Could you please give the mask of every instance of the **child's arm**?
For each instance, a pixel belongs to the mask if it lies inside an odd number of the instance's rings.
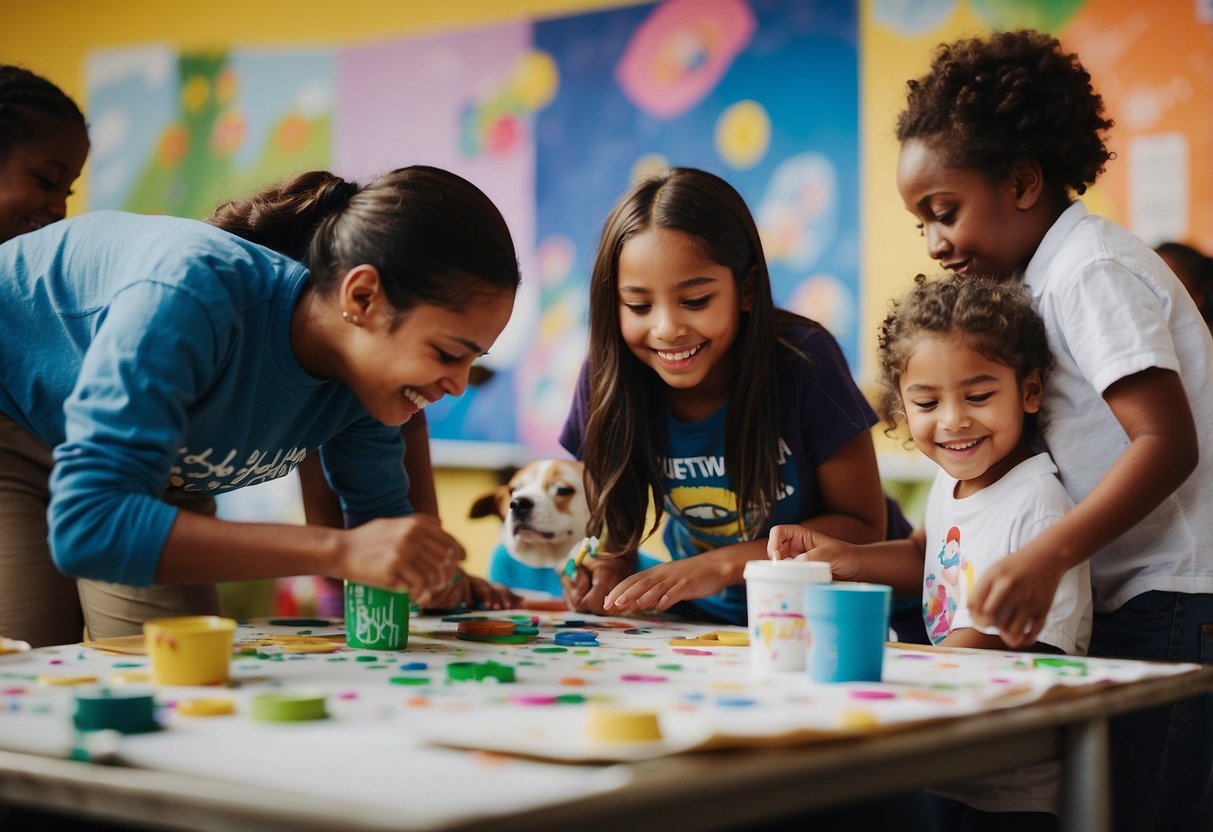
[[[1061,576],[1141,520],[1181,485],[1198,463],[1199,446],[1190,406],[1181,380],[1175,372],[1154,368],[1124,378],[1111,385],[1102,395],[1130,440],[1127,448],[1087,496],[1063,518],[1018,551],[994,564],[975,585],[969,605],[975,621],[996,623],[1009,647],[1018,648],[1033,642],[1044,623]]]
[[[1008,645],[997,635],[987,634],[977,629],[969,627],[962,627],[951,631],[938,645],[942,647],[965,648],[976,648],[996,650],[1006,650]]]
[[[743,583],[742,575],[746,561],[764,558],[765,541],[758,540],[734,544],[698,554],[692,557],[661,563],[622,578],[604,598],[603,605],[607,613],[622,613],[649,610],[664,611],[680,601],[708,597],[731,585]]]
[[[887,510],[870,432],[864,431],[815,468],[823,512],[803,521],[803,526],[831,537],[862,544],[884,540],[887,524]],[[726,546],[687,558],[658,565],[625,578],[604,597],[604,609],[619,612],[653,609],[665,610],[680,601],[708,597],[731,585],[741,584],[746,562],[767,557],[766,540],[754,540]],[[921,584],[921,551],[920,547],[917,581]]]
[[[818,515],[800,521],[801,525],[837,539],[857,544],[875,543],[884,540],[887,530],[887,504],[880,478],[871,433],[865,430],[816,467],[816,478],[823,509]],[[764,557],[766,553],[761,553],[756,557]]]
[[[781,525],[772,528],[767,543],[767,555],[774,560],[792,558],[825,562],[830,564],[832,577],[836,580],[873,582],[890,585],[896,594],[911,597],[922,593],[925,534],[921,528],[914,530],[908,538],[858,546],[834,539],[800,525]]]

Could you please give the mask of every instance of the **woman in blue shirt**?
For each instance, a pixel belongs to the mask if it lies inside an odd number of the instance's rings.
[[[408,502],[399,426],[431,402],[464,391],[471,363],[488,349],[508,321],[519,277],[514,247],[499,211],[477,187],[446,171],[418,166],[394,171],[362,188],[325,172],[304,173],[251,198],[222,206],[208,222],[97,211],[15,238],[0,249],[0,494],[0,634],[42,644],[77,640],[83,622],[95,638],[135,632],[150,615],[214,611],[213,581],[319,574],[419,592],[443,586],[451,577],[458,545],[435,519],[413,514]],[[176,507],[286,474],[315,449],[346,514],[348,529],[232,523]],[[56,576],[53,566],[79,583],[75,587]]]

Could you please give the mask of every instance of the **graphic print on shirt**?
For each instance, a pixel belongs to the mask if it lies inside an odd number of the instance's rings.
[[[752,511],[743,519],[739,513],[737,495],[730,486],[723,455],[702,455],[665,458],[661,461],[664,481],[665,509],[682,532],[679,539],[688,540],[697,554],[753,537],[762,531],[757,526],[757,515]],[[795,494],[796,490],[786,476],[791,456],[786,444],[781,440],[780,470],[781,480],[777,502]]]
[[[264,450],[255,450],[241,457],[235,448],[225,454],[219,455],[211,448],[195,452],[186,446],[178,450],[177,463],[170,467],[170,486],[183,491],[217,493],[276,479],[290,473],[308,454],[308,448],[277,449],[273,452]],[[239,457],[244,459],[243,464],[232,462]]]
[[[950,633],[957,608],[964,603],[973,581],[973,571],[968,559],[961,550],[961,533],[958,527],[951,526],[936,556],[937,570],[926,573],[923,609],[924,621],[929,635],[933,643],[939,643]]]

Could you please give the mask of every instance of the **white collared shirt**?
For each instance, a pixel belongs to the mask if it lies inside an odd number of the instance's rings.
[[[1200,460],[1194,473],[1144,520],[1090,558],[1095,610],[1112,611],[1133,597],[1150,590],[1213,594],[1213,338],[1186,290],[1151,248],[1120,226],[1089,213],[1077,200],[1061,215],[1043,239],[1023,275],[1047,327],[1050,343],[1057,361],[1045,390],[1045,437],[1068,493],[1078,503],[1089,493],[1128,446],[1130,440],[1101,395],[1114,382],[1154,367],[1178,372],[1188,395],[1200,443]]]

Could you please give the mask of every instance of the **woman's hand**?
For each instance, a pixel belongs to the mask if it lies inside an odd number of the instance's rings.
[[[717,556],[721,550],[715,550],[684,559],[657,564],[623,579],[605,598],[604,607],[608,613],[623,614],[648,610],[664,611],[681,601],[707,597],[718,593],[731,583],[732,567],[723,556]]]
[[[634,552],[630,555],[599,554],[585,559],[571,578],[562,572],[561,579],[565,600],[571,610],[601,615],[608,614],[604,607],[604,600],[608,593],[625,578],[635,572],[637,557]]]
[[[445,590],[451,582],[457,564],[465,555],[463,547],[457,540],[442,529],[440,521],[428,515],[414,514],[405,517],[376,519],[341,534],[336,577],[400,591],[407,591],[419,598],[429,593]]]

